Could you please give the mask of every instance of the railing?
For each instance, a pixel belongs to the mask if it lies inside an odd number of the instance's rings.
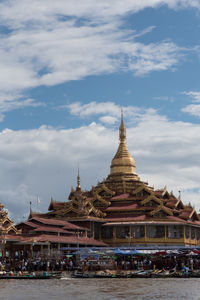
[[[140,244],[149,244],[147,243],[156,244],[177,244],[196,245],[200,245],[200,240],[194,239],[179,238],[173,238],[163,237],[161,238],[143,237],[141,238],[120,238],[106,239],[102,239],[103,241],[104,242],[110,245],[119,244],[125,244],[129,245]]]

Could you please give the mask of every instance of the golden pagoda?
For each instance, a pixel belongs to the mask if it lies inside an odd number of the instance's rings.
[[[119,145],[110,167],[110,173],[104,181],[100,182],[89,191],[82,191],[80,183],[80,175],[78,173],[76,190],[72,188],[68,201],[64,202],[51,201],[49,208],[49,212],[46,217],[62,219],[72,222],[77,225],[87,227],[92,237],[101,241],[111,246],[168,245],[200,245],[200,219],[194,207],[190,205],[184,205],[180,196],[176,197],[172,192],[168,192],[166,187],[160,190],[156,190],[138,177],[134,158],[129,153],[126,142],[126,130],[122,114],[119,130]]]
[[[5,248],[10,249],[12,246],[13,241],[16,241],[16,237],[21,234],[21,231],[16,228],[13,221],[8,217],[8,211],[4,209],[4,205],[0,203],[0,238],[1,236],[0,243],[0,254],[2,258],[4,258],[6,250],[7,249]]]

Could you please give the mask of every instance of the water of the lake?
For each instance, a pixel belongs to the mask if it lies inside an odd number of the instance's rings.
[[[41,280],[0,280],[0,300],[28,300],[26,299],[34,300],[38,299],[45,300],[118,300],[126,299],[143,300],[152,300],[156,299],[161,300],[171,299],[182,300],[200,300],[200,279],[177,278],[167,279],[166,278],[160,279],[136,279],[132,278],[128,279],[75,279],[65,278],[67,279]]]

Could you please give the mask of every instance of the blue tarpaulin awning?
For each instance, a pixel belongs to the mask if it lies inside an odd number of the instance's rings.
[[[134,249],[128,250],[122,250],[119,248],[118,248],[114,250],[114,253],[117,255],[121,255],[119,254],[124,255],[138,255],[143,254],[138,251]]]

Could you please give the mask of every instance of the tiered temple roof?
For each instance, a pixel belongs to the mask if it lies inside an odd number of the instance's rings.
[[[97,241],[91,238],[88,238],[86,232],[88,231],[87,229],[68,222],[64,220],[51,219],[47,218],[33,217],[28,220],[17,225],[17,228],[22,230],[22,235],[20,239],[21,241],[38,243],[43,242],[60,243],[65,244],[86,245],[101,246],[105,246],[105,244],[99,241]]]
[[[79,173],[77,179],[77,185],[76,190],[72,189],[67,202],[58,202],[51,200],[48,216],[64,219],[74,222],[82,220],[92,220],[97,222],[101,222],[103,227],[118,224],[188,224],[200,226],[200,219],[195,209],[190,205],[184,205],[180,196],[176,197],[172,192],[168,192],[166,186],[162,189],[156,190],[140,179],[136,172],[135,161],[129,152],[126,143],[126,130],[122,115],[121,123],[119,129],[119,145],[116,153],[111,163],[110,169],[110,173],[104,181],[98,183],[96,187],[92,187],[91,191],[81,191],[80,178]]]
[[[15,235],[20,233],[15,226],[13,221],[8,217],[8,211],[5,210],[3,204],[0,204],[0,234],[5,237],[7,235]]]
[[[189,205],[184,205],[180,196],[176,197],[172,192],[168,192],[166,186],[162,189],[156,190],[140,179],[136,172],[136,167],[134,159],[129,152],[126,143],[126,130],[122,116],[121,123],[119,129],[119,145],[116,153],[111,163],[110,172],[106,179],[99,183],[94,187],[87,191],[83,191],[81,188],[79,171],[77,178],[77,185],[75,189],[72,188],[67,201],[63,202],[54,201],[52,197],[49,207],[49,212],[45,214],[35,213],[31,211],[28,221],[22,223],[17,227],[22,229],[23,235],[27,231],[33,235],[35,240],[40,241],[44,241],[48,240],[53,242],[55,240],[64,243],[69,240],[77,244],[77,236],[72,235],[77,231],[90,231],[92,240],[85,236],[79,237],[81,244],[87,244],[100,245],[98,239],[102,240],[103,228],[125,225],[129,225],[129,237],[132,233],[131,225],[143,225],[147,226],[152,224],[165,226],[162,232],[165,244],[171,233],[171,228],[165,227],[173,225],[175,229],[174,238],[176,235],[177,225],[181,225],[180,236],[189,229],[183,226],[190,225],[189,231],[192,232],[191,226],[199,228],[199,230],[192,233],[191,238],[196,237],[200,242],[200,218],[193,206]],[[116,238],[116,227],[110,235]],[[146,233],[145,234],[144,243],[148,243]],[[150,227],[145,231],[151,230]]]

